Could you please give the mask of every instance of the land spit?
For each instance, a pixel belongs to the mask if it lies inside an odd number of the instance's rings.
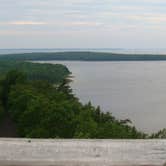
[[[16,139],[0,138],[0,166],[135,166],[142,165],[146,166],[159,165],[163,165],[166,161],[166,140],[76,140],[68,139],[64,140],[50,139]]]

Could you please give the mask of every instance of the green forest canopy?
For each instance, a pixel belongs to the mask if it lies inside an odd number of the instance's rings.
[[[1,77],[11,70],[17,70],[21,71],[26,74],[29,79],[36,80],[47,80],[52,83],[57,83],[61,82],[64,78],[68,76],[70,73],[66,66],[59,64],[54,64],[56,65],[50,64],[43,64],[28,62],[19,61],[5,60],[1,60],[0,63],[0,69]]]

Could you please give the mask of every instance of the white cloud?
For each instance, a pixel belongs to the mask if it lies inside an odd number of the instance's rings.
[[[40,22],[30,21],[12,21],[14,22],[10,22],[7,24],[16,25],[45,25],[48,23],[44,22]]]
[[[113,42],[116,38],[116,36],[125,36],[125,41],[131,43],[131,41],[126,39],[131,34],[135,34],[138,38],[142,38],[138,32],[141,32],[147,39],[149,34],[156,37],[160,32],[160,34],[165,32],[164,30],[166,26],[166,9],[165,11],[166,1],[164,0],[0,0],[1,3],[0,8],[0,28],[1,32],[0,35],[13,35],[11,34],[20,35],[25,41],[27,36],[25,34],[31,35],[33,44],[33,37],[36,34],[40,35],[51,36],[51,34],[62,36],[58,38],[60,39],[54,38],[63,45],[63,41],[66,41],[65,32],[66,32],[72,36],[76,36],[79,38],[85,37],[82,35],[94,33],[96,35],[92,36],[96,39],[100,34],[99,41],[103,33],[105,35],[105,39],[108,35],[109,40],[104,39],[102,44],[108,44],[111,40],[113,44]],[[80,41],[80,43],[84,45],[84,41]],[[161,39],[165,42],[166,42],[166,39]],[[96,43],[94,41],[93,45]],[[0,41],[2,40],[0,37]]]

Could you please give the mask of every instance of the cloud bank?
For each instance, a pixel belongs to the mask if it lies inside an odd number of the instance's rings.
[[[37,47],[53,48],[60,47],[92,47],[127,48],[165,48],[166,36],[165,30],[166,26],[166,9],[165,11],[166,1],[162,0],[102,0],[38,0],[0,0],[0,42],[1,48],[18,48],[22,47],[26,48]]]

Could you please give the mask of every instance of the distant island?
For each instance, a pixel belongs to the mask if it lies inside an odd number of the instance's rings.
[[[86,52],[82,51],[84,52],[65,52],[47,53],[28,53],[12,54],[0,55],[0,60],[63,60],[80,61],[161,61],[166,60],[166,55],[148,54],[119,54],[113,53],[95,52]]]

